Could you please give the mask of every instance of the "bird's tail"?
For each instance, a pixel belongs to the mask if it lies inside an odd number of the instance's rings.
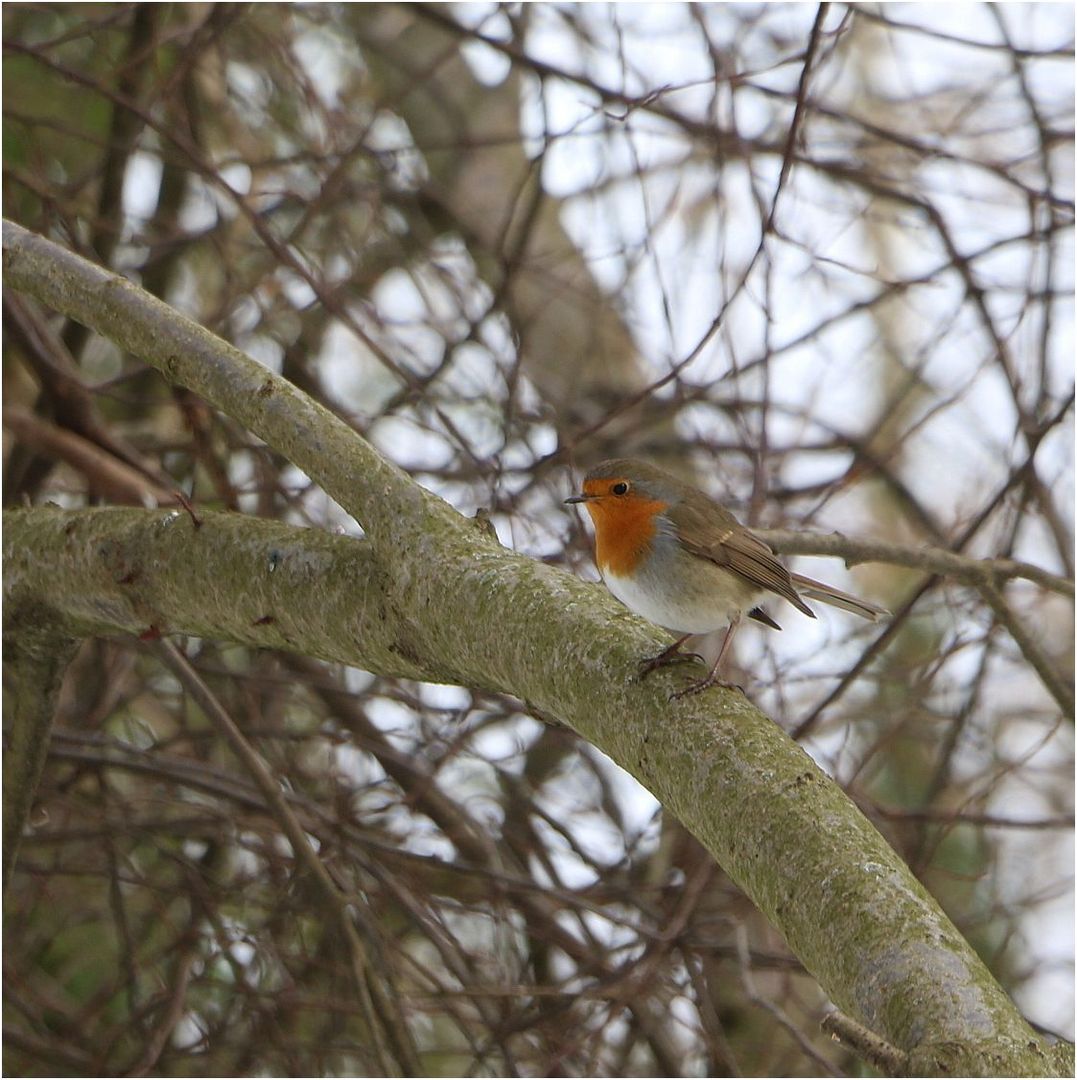
[[[848,611],[873,622],[890,613],[887,609],[800,574],[793,573],[790,578],[795,589],[809,598]]]

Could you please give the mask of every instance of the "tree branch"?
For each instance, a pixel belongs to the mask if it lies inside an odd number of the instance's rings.
[[[184,656],[170,641],[158,643],[157,650],[166,665],[194,699],[250,775],[291,845],[295,859],[310,875],[330,924],[335,924],[349,955],[356,994],[373,1047],[374,1055],[383,1075],[419,1076],[422,1071],[415,1048],[392,989],[387,992],[375,971],[348,908],[350,902],[341,892],[320,859],[265,761],[243,735],[239,727]]]
[[[822,1028],[835,1038],[851,1047],[869,1064],[890,1076],[905,1075],[908,1062],[908,1057],[859,1023],[839,1011],[835,1010],[824,1017],[821,1024]]]
[[[183,517],[119,510],[118,528],[142,530],[139,545],[109,543],[105,512],[15,511],[4,537],[12,589],[28,596],[44,581],[32,564],[63,556],[92,574],[70,597],[49,593],[50,611],[80,632],[158,618],[157,629],[227,638],[239,605],[246,618],[257,607],[281,623],[245,622],[241,641],[300,625],[305,631],[277,645],[318,655],[347,653],[365,667],[499,689],[570,725],[632,774],[686,824],[775,925],[836,1004],[924,1066],[969,1075],[1047,1074],[1054,1065],[1047,1050],[940,908],[848,798],[779,728],[736,691],[717,691],[669,704],[669,691],[695,672],[665,672],[641,684],[636,675],[638,659],[662,643],[658,630],[627,612],[600,588],[503,549],[472,523],[410,480],[337,419],[283,380],[132,285],[9,223],[4,224],[4,280],[107,336],[234,417],[302,468],[363,523],[369,545],[294,529],[283,565],[311,585],[298,613],[273,607],[273,557],[240,541],[224,545],[217,521],[194,530]],[[182,596],[153,582],[174,575],[164,554],[186,545],[187,612],[201,601],[195,627],[180,623]],[[329,543],[343,545],[371,571],[361,583],[324,557]],[[217,559],[224,572],[216,579],[196,559]],[[237,518],[245,531],[282,528]],[[316,555],[310,564],[302,558],[308,543]],[[142,607],[142,597],[169,600]],[[194,587],[212,580],[212,593]],[[136,585],[132,598],[115,598]]]
[[[33,609],[16,614],[17,603],[4,613],[5,660],[15,669],[14,705],[10,741],[5,747],[3,758],[3,889],[6,893],[22,834],[29,816],[48,749],[49,733],[64,672],[77,647],[77,636],[62,630],[58,624]],[[9,618],[18,630],[9,634]]]
[[[1029,580],[1049,591],[1068,597],[1074,597],[1075,586],[1073,581],[1031,564],[1011,559],[978,559],[954,553],[941,548],[921,545],[914,546],[895,542],[858,537],[854,539],[836,532],[827,534],[783,529],[754,529],[778,553],[841,557],[847,566],[870,562],[877,562],[917,569],[946,576],[979,588],[1015,578]]]

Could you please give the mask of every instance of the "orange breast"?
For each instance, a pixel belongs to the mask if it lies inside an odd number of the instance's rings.
[[[586,504],[596,530],[596,561],[601,571],[621,576],[634,573],[639,563],[647,554],[657,531],[656,516],[668,507],[668,503],[637,497],[611,497],[591,501]]]

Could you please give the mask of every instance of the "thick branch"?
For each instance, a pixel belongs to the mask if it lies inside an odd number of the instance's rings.
[[[84,636],[128,634],[149,639],[169,633],[211,637],[262,647],[296,651],[326,661],[357,665],[386,675],[445,681],[451,674],[413,659],[404,645],[410,629],[395,613],[388,581],[378,569],[368,542],[229,513],[200,512],[200,528],[185,512],[111,508],[66,512],[52,506],[3,512],[5,634],[20,634],[20,612],[34,608],[45,611],[69,634]]]
[[[620,607],[602,589],[500,548],[481,530],[419,487],[331,415],[274,375],[137,289],[40,239],[5,223],[4,279],[102,332],[200,393],[286,454],[362,520],[370,538],[369,557],[364,546],[306,531],[285,541],[285,566],[312,585],[288,612],[273,606],[272,557],[239,539],[214,552],[221,537],[216,520],[196,530],[186,517],[149,514],[138,548],[109,546],[100,514],[72,513],[72,554],[95,576],[69,598],[50,596],[58,611],[70,611],[84,632],[134,618],[160,618],[164,628],[227,638],[239,604],[245,618],[241,640],[286,627],[290,638],[273,643],[317,655],[348,653],[369,667],[502,690],[567,723],[634,775],[685,823],[772,921],[837,1005],[930,1071],[945,1068],[964,1075],[1046,1075],[1053,1067],[1045,1049],[960,934],[885,841],[809,757],[739,693],[717,691],[669,704],[669,690],[697,672],[665,672],[641,684],[636,675],[638,659],[661,644],[659,632]],[[187,541],[200,556],[187,552],[190,629],[177,618],[181,596],[143,607],[115,596],[138,584],[137,597],[162,596],[150,582],[171,572],[167,556]],[[10,516],[24,530],[41,529],[53,554],[67,539],[57,511],[22,511]],[[13,581],[31,589],[32,562],[44,555],[25,530],[15,546],[7,529],[4,545],[21,560]],[[325,557],[328,543],[348,545],[371,572],[362,583]],[[208,572],[210,558],[223,559],[229,568],[218,583]],[[213,594],[198,597],[197,583],[213,582]],[[279,528],[242,519],[244,529]],[[302,553],[309,543],[316,556],[305,566]],[[105,598],[96,590],[112,569]]]
[[[381,457],[336,416],[271,371],[119,275],[102,268],[6,219],[3,224],[3,271],[5,284],[30,294],[57,311],[84,324],[157,369],[169,381],[193,390],[271,445],[308,474],[319,478],[322,487],[360,521],[375,544],[393,545],[402,528],[414,527],[427,515],[448,521],[452,509],[413,483],[408,476]]]

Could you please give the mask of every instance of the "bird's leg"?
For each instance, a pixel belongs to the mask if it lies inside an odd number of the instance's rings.
[[[733,684],[727,683],[718,679],[717,674],[741,620],[741,613],[737,612],[731,616],[728,628],[717,657],[708,675],[704,678],[682,690],[670,694],[670,701],[701,692],[714,686],[720,686],[728,688],[738,688]]]
[[[639,666],[641,680],[647,676],[650,672],[660,667],[673,663],[695,659],[702,659],[698,654],[681,652],[680,647],[692,634],[685,634],[677,639],[672,645],[656,656],[642,660]]]

